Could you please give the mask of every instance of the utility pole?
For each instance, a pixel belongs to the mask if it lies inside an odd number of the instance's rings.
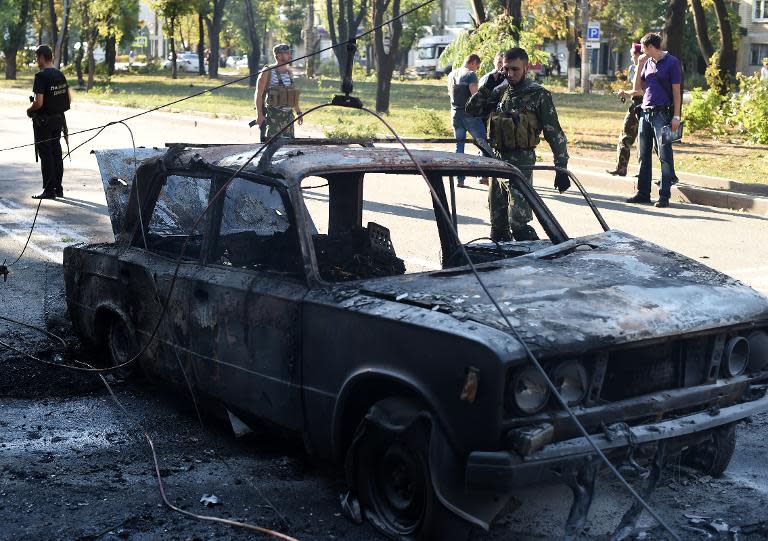
[[[589,18],[589,7],[588,0],[581,0],[582,22],[582,36],[581,59],[581,79],[582,93],[590,93],[590,87],[589,80],[590,72],[590,63],[589,59],[590,55],[590,50],[587,45]]]

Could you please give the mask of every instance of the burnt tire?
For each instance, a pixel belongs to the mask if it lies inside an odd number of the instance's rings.
[[[440,502],[434,491],[429,462],[429,425],[418,418],[421,409],[411,401],[400,399],[388,399],[378,403],[372,409],[383,405],[387,410],[397,412],[396,418],[387,418],[386,428],[366,420],[358,445],[354,448],[356,489],[364,515],[374,528],[390,539],[405,541],[466,541],[472,534],[473,526],[450,511]]]
[[[136,354],[136,346],[134,334],[131,327],[122,316],[115,314],[110,317],[107,330],[106,345],[109,366],[116,368],[110,372],[117,378],[123,380],[127,379],[136,373],[136,361],[126,364]]]
[[[705,474],[717,477],[725,472],[734,454],[736,443],[736,424],[733,423],[711,430],[709,436],[705,441],[690,447],[683,452],[682,457],[683,463],[700,471]]]

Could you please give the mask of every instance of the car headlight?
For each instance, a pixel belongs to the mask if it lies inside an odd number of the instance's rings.
[[[546,381],[542,374],[534,366],[529,366],[516,372],[510,380],[507,393],[508,398],[512,403],[511,405],[520,412],[528,415],[536,413],[545,407],[550,395],[550,391]]]
[[[764,369],[768,363],[768,332],[761,330],[751,332],[747,337],[747,340],[749,344],[750,355],[748,368],[753,371],[758,371]]]
[[[578,360],[568,360],[557,365],[551,373],[551,378],[558,392],[563,399],[569,406],[576,405],[582,402],[586,396],[588,388],[587,372],[583,365]]]
[[[726,343],[723,355],[722,364],[722,368],[724,376],[729,377],[733,377],[742,374],[746,369],[750,355],[750,345],[746,338],[739,336],[735,336]]]

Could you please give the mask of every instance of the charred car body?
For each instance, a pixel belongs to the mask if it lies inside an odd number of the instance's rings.
[[[346,504],[359,500],[365,517],[387,537],[402,539],[463,539],[472,526],[487,528],[515,487],[553,480],[562,481],[592,461],[593,451],[552,395],[521,346],[463,263],[447,219],[433,206],[430,224],[439,238],[442,268],[407,274],[385,226],[363,222],[366,183],[376,174],[414,175],[415,167],[403,150],[344,145],[287,143],[245,168],[216,200],[212,199],[257,146],[172,147],[168,150],[138,149],[141,163],[133,183],[133,151],[105,151],[97,154],[117,242],[67,247],[64,260],[68,308],[75,327],[86,340],[107,346],[113,363],[121,364],[147,342],[167,301],[167,310],[156,336],[140,360],[143,371],[183,387],[187,378],[195,391],[217,401],[243,420],[263,421],[301,435],[309,452],[344,464],[350,490]],[[678,254],[616,230],[570,239],[538,193],[523,182],[519,171],[496,159],[431,151],[414,152],[442,203],[456,215],[455,200],[445,190],[453,174],[507,177],[531,204],[546,241],[465,244],[488,288],[598,446],[617,461],[651,452],[663,441],[668,453],[679,453],[713,474],[725,469],[734,446],[734,422],[767,408],[768,300],[743,284]],[[301,183],[310,177],[328,183],[322,199],[328,215],[318,217]],[[190,236],[171,299],[166,298],[183,242]],[[195,227],[196,219],[213,200],[210,210]]]

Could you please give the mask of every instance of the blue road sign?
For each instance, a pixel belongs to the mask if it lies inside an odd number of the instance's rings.
[[[587,35],[587,39],[590,40],[599,40],[600,38],[600,27],[591,26],[589,27],[588,28]]]

